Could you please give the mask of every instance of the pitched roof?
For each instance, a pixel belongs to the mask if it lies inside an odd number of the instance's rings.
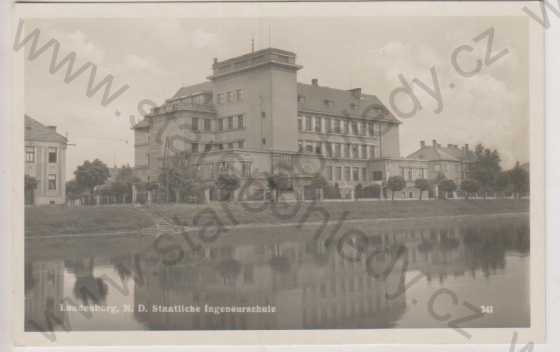
[[[321,113],[338,115],[384,121],[395,123],[401,123],[375,95],[362,94],[361,91],[355,93],[355,91],[338,89],[310,84],[297,83],[297,88],[298,96],[304,97],[303,102],[299,104],[299,109],[313,111]]]
[[[208,81],[200,83],[194,85],[181,87],[173,96],[170,100],[178,98],[190,96],[196,93],[205,92],[212,92],[213,90],[213,86],[212,82]]]
[[[476,156],[473,151],[462,149],[455,145],[451,145],[446,147],[443,147],[438,144],[437,146],[431,145],[426,145],[406,157],[412,159],[417,159],[433,161],[441,160],[450,161],[458,161],[473,162],[477,160]]]
[[[67,138],[57,132],[53,126],[52,128],[44,125],[27,115],[25,115],[25,140],[33,141],[46,142],[54,142],[66,144],[67,142]]]

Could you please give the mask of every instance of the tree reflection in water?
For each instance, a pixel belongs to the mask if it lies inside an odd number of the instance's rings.
[[[103,304],[106,300],[108,290],[108,286],[102,278],[95,277],[93,273],[94,267],[94,257],[75,260],[66,260],[64,264],[67,271],[74,274],[76,278],[73,290],[74,297],[80,300],[85,306],[91,303],[98,304]]]

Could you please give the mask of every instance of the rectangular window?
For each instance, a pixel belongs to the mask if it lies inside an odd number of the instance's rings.
[[[373,175],[372,176],[374,181],[381,181],[383,178],[383,172],[381,171],[373,171]]]
[[[311,131],[312,129],[312,117],[310,116],[305,116],[305,127],[306,131]]]
[[[199,119],[197,117],[193,117],[192,120],[192,130],[194,131],[198,131],[199,129]]]
[[[349,134],[349,120],[344,120],[344,134]]]
[[[233,120],[233,116],[229,116],[227,117],[228,121],[228,129],[230,129],[230,130],[234,128]]]
[[[244,98],[243,90],[241,89],[237,89],[236,92],[236,97],[237,101],[242,101]]]
[[[314,148],[313,146],[313,142],[307,141],[306,144],[306,152],[309,153],[313,153]]]
[[[316,154],[322,154],[322,151],[321,142],[316,142],[315,145],[315,150]]]
[[[338,181],[342,179],[342,167],[336,167],[336,180]]]
[[[328,179],[332,181],[333,179],[333,168],[332,166],[328,166],[327,169],[327,173]]]
[[[374,134],[375,136],[379,136],[380,134],[380,127],[381,127],[380,123],[376,122],[374,122]]]
[[[333,153],[332,152],[332,143],[330,142],[326,142],[325,145],[326,150],[326,154],[328,157],[332,157]]]
[[[351,124],[352,130],[352,134],[357,135],[359,134],[358,129],[358,125],[357,121],[352,121]]]
[[[231,103],[232,101],[233,103],[233,93],[232,91],[228,91],[227,94],[227,102]]]
[[[362,121],[361,124],[361,129],[360,134],[363,136],[367,135],[366,134],[367,129],[367,125],[366,121]]]
[[[344,167],[344,177],[346,181],[350,181],[351,179],[351,171],[350,167]]]
[[[219,150],[223,150],[223,144],[219,143],[221,144],[217,144],[217,149]]]
[[[352,167],[352,175],[353,181],[359,181],[359,169],[358,167],[354,167],[353,169]]]
[[[241,164],[242,170],[241,168],[241,173],[243,177],[249,177],[251,174],[251,162],[243,161]]]
[[[217,120],[218,125],[217,127],[218,131],[223,131],[224,124],[223,123],[223,118],[222,120],[221,118]]]
[[[211,151],[212,147],[212,144],[206,144],[205,146],[205,150],[206,152]]]
[[[228,142],[228,149],[233,149],[234,148],[234,144],[230,142],[229,144]]]
[[[26,146],[25,148],[26,162],[35,162],[35,150],[34,146]]]
[[[354,144],[352,144],[352,158],[357,159],[359,158],[359,150],[358,145]]]
[[[408,170],[408,180],[412,180],[413,177],[412,170],[410,167]]]
[[[362,181],[367,181],[367,170],[366,168],[362,168],[361,170],[362,172],[362,176],[361,174]]]
[[[191,143],[191,150],[194,154],[195,153],[199,152],[199,144],[197,143]]]
[[[244,147],[244,141],[242,140],[238,142],[239,148],[239,149],[243,149]]]
[[[325,118],[325,132],[327,133],[331,133],[332,131],[331,119],[329,118]]]
[[[55,147],[49,147],[48,150],[48,162],[51,163],[56,163],[57,161],[57,148]]]
[[[375,159],[376,157],[376,149],[374,145],[371,145],[369,146],[370,150],[370,156],[369,154],[370,159]]]
[[[241,114],[237,116],[238,122],[238,127],[239,129],[243,129],[244,127],[244,116]]]
[[[322,118],[320,116],[316,116],[315,119],[315,132],[322,132]]]
[[[298,117],[298,131],[302,131],[303,129],[303,122],[302,120],[303,118],[300,114]]]
[[[146,154],[147,167],[149,168],[151,163],[150,164],[151,159],[150,161],[150,155],[151,154],[147,153]]]
[[[206,131],[210,131],[211,129],[211,120],[209,119],[204,119],[204,130]]]
[[[224,102],[224,95],[223,93],[219,93],[218,95],[217,93],[217,104],[223,104]]]
[[[56,190],[56,174],[49,174],[48,177],[48,190]]]
[[[344,151],[344,157],[346,158],[350,158],[351,148],[351,144],[346,144]]]
[[[362,146],[361,144],[361,158],[363,159],[367,159],[367,145],[363,144]]]
[[[374,135],[374,122],[372,121],[368,121],[368,136],[370,136],[370,137]]]
[[[305,96],[299,95],[298,96],[298,103],[303,104],[305,103]]]
[[[298,140],[298,150],[299,152],[303,152],[303,142],[300,140]]]
[[[337,119],[335,119],[334,122],[334,131],[335,133],[339,133],[343,132],[341,130],[341,120]]]
[[[341,156],[341,149],[342,145],[340,143],[336,143],[335,146],[335,157],[340,158]]]

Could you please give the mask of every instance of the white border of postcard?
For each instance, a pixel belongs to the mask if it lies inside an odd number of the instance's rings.
[[[23,52],[12,54],[12,95],[10,159],[12,184],[11,197],[11,228],[13,235],[13,270],[12,311],[14,336],[16,345],[58,346],[63,345],[277,345],[320,344],[422,344],[426,343],[469,344],[492,343],[509,344],[516,332],[518,346],[524,346],[527,342],[542,343],[545,337],[545,273],[544,144],[544,29],[533,20],[529,20],[529,56],[531,201],[530,212],[531,225],[530,278],[531,328],[489,328],[465,329],[473,334],[469,341],[452,329],[297,330],[243,331],[133,331],[91,332],[87,331],[57,332],[56,341],[51,343],[39,332],[24,332],[24,268],[23,169],[23,121],[24,112],[23,89]],[[12,19],[12,39],[20,18],[131,18],[182,17],[186,18],[259,17],[263,8],[273,9],[274,17],[406,16],[529,16],[521,10],[525,6],[540,14],[538,2],[511,1],[489,2],[484,1],[462,2],[412,2],[303,3],[174,3],[144,4],[123,3],[117,4],[52,4],[26,3],[14,5]]]

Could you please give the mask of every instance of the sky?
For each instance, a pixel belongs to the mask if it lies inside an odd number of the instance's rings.
[[[390,103],[391,92],[402,85],[399,75],[410,83],[416,78],[433,90],[434,85],[431,69],[436,73],[441,91],[442,110],[437,114],[438,105],[435,99],[417,84],[412,85],[422,109],[410,117],[401,119],[400,132],[401,155],[406,156],[418,149],[420,140],[437,140],[442,144],[483,144],[500,152],[503,168],[510,168],[516,161],[525,162],[529,159],[528,136],[529,124],[528,107],[528,21],[526,16],[513,17],[336,17],[252,18],[76,19],[35,19],[26,21],[27,30],[40,29],[40,45],[53,37],[60,43],[59,59],[68,53],[76,52],[76,69],[88,61],[97,65],[97,83],[108,73],[114,76],[112,92],[126,84],[130,87],[106,107],[101,105],[101,92],[92,97],[86,95],[89,74],[83,74],[68,84],[64,80],[65,68],[53,74],[48,71],[52,51],[47,51],[33,60],[25,59],[25,112],[46,125],[57,125],[59,132],[68,136],[70,145],[67,152],[67,179],[72,178],[75,168],[85,160],[100,159],[110,166],[127,164],[134,165],[134,142],[130,123],[131,115],[138,121],[141,117],[137,106],[144,98],[161,104],[182,86],[202,82],[210,75],[213,58],[224,59],[250,52],[253,37],[256,50],[270,46],[295,52],[297,63],[304,66],[298,73],[298,82],[308,83],[316,77],[321,85],[344,89],[361,87],[363,92],[375,95],[396,114]],[[477,58],[482,59],[483,68],[472,77],[462,77],[451,63],[452,53],[461,45],[471,45],[472,52],[462,51],[458,61],[463,70],[475,68]],[[507,54],[488,65],[484,63],[487,52],[487,36],[478,41],[472,40],[490,28],[494,30],[493,55],[507,49]],[[401,111],[411,111],[411,99],[400,94],[394,102]]]

